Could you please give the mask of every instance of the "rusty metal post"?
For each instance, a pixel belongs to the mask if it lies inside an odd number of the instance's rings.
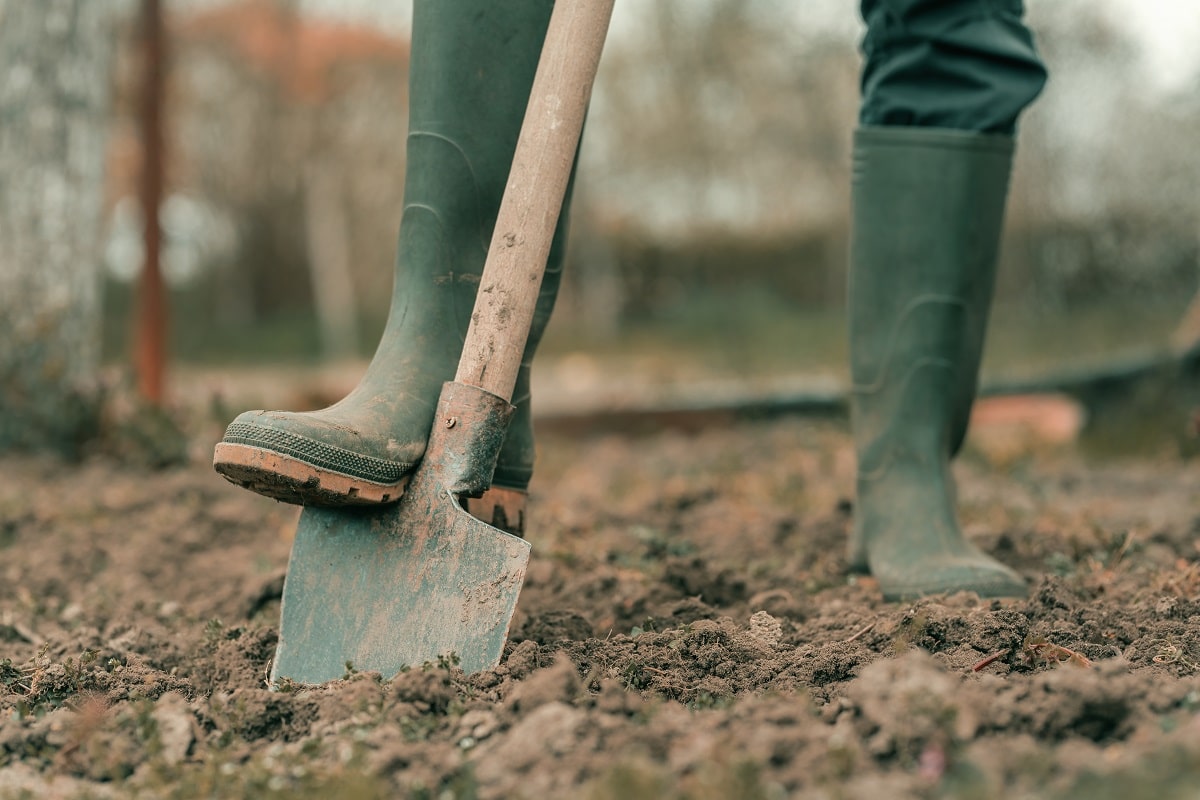
[[[142,86],[140,116],[141,150],[140,200],[144,229],[144,265],[140,279],[134,334],[134,356],[138,390],[141,397],[152,405],[161,406],[164,400],[167,325],[166,292],[161,269],[161,251],[162,233],[159,216],[164,190],[165,139],[163,129],[167,52],[161,0],[141,0],[141,33],[143,53]]]

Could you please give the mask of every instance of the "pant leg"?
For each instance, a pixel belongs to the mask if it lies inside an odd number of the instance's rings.
[[[861,0],[861,10],[868,29],[862,44],[864,59],[861,82],[860,124],[874,126],[910,126],[947,128],[965,131],[1012,134],[1021,111],[1039,94],[1048,75],[1035,47],[1032,32],[1023,24],[1023,0]]]

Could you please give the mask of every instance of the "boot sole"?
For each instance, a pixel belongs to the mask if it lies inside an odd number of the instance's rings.
[[[1023,582],[1017,583],[1009,579],[999,578],[994,581],[974,582],[964,580],[960,582],[950,581],[921,585],[912,585],[890,584],[880,581],[880,589],[884,600],[890,602],[907,602],[934,595],[951,594],[962,591],[974,593],[982,599],[1000,599],[1009,598],[1018,599],[1028,596],[1028,586]]]
[[[320,468],[299,459],[267,449],[241,444],[222,442],[215,446],[213,465],[215,470],[232,483],[259,494],[287,503],[309,506],[332,507],[381,505],[399,501],[409,480],[408,474],[393,484],[381,484]]]

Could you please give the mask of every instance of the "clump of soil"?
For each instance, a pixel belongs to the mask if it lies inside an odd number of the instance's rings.
[[[984,601],[967,594],[885,604],[869,578],[848,575],[842,554],[852,515],[853,466],[848,438],[837,426],[784,420],[688,434],[666,432],[636,439],[544,437],[531,533],[534,557],[504,660],[495,670],[468,676],[449,663],[416,665],[396,676],[354,673],[323,687],[266,686],[277,637],[280,592],[296,511],[229,486],[200,462],[157,473],[97,458],[76,466],[30,457],[0,459],[0,797],[459,797],[724,798],[735,797],[1185,797],[1200,781],[1200,520],[1195,498],[1199,468],[1176,459],[1089,463],[1067,450],[1032,452],[999,468],[969,451],[959,468],[964,523],[971,538],[1028,577],[1032,591],[1024,600]]]

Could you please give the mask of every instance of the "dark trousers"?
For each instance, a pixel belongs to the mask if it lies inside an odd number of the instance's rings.
[[[979,132],[1012,134],[1021,111],[1039,94],[1046,80],[1046,68],[1037,54],[1032,34],[1022,21],[1024,10],[1022,0],[861,0],[861,11],[869,29],[862,43],[864,60],[861,84],[861,125],[937,127]]]

